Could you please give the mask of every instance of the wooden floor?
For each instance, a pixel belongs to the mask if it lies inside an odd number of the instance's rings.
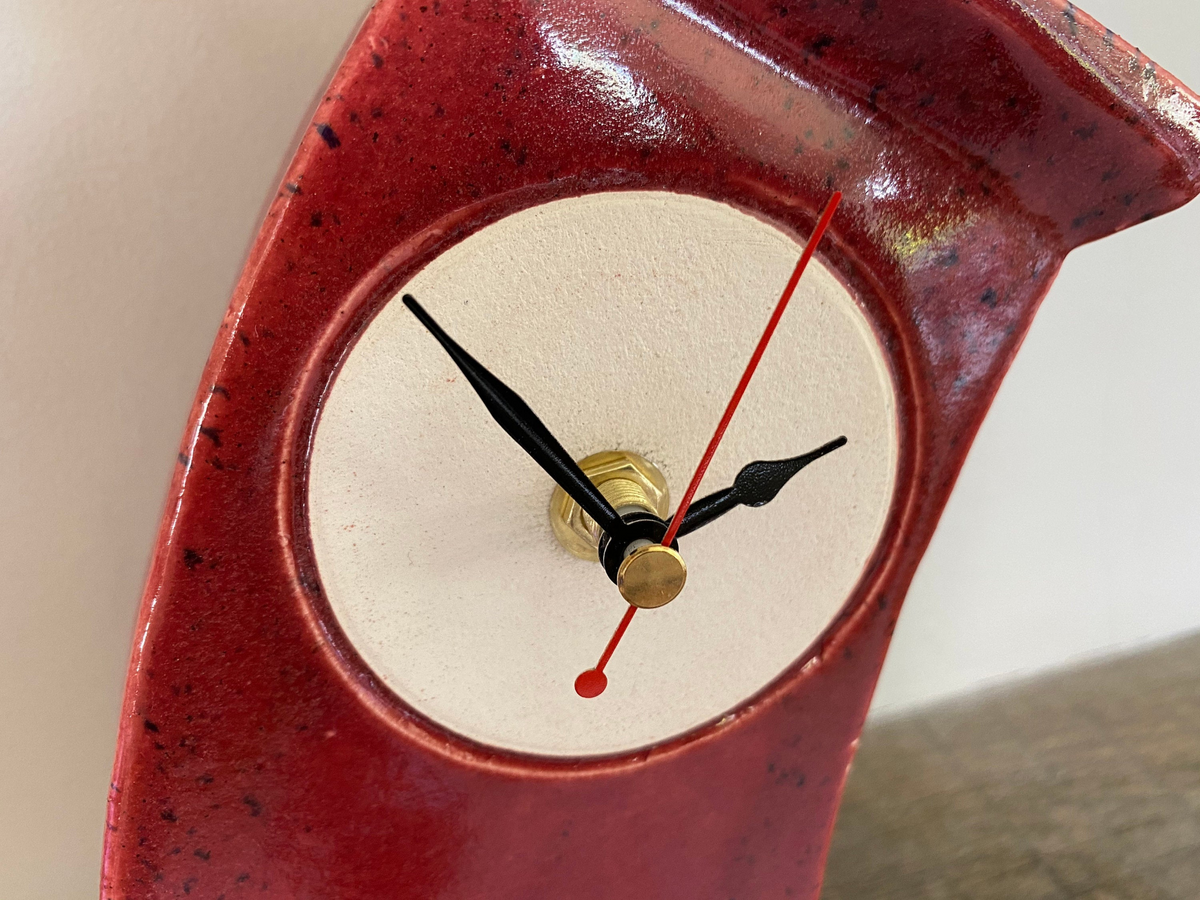
[[[822,900],[1196,900],[1200,897],[1200,635],[1138,654],[1062,673],[966,703],[948,704],[867,728],[849,779],[834,837]]]

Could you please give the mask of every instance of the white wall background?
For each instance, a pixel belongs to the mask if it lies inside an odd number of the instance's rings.
[[[909,594],[872,706],[874,714],[891,714],[953,694],[1200,629],[1200,207],[1200,202],[1073,252],[1064,265],[986,419]],[[1200,89],[1200,4],[1193,0],[1083,0],[1081,6],[1195,89]]]
[[[363,0],[214,0],[171,4],[146,0],[0,0],[0,380],[0,799],[0,895],[16,899],[96,897],[106,791],[135,609],[177,445],[199,374],[267,195],[297,127],[367,3]],[[980,685],[1200,627],[1200,351],[1200,203],[1074,254],[1048,300],[977,442],[908,601],[875,706],[890,713]],[[1084,6],[1193,86],[1200,86],[1200,6],[1193,0],[1092,0]]]

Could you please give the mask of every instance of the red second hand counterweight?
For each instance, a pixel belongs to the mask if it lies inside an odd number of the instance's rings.
[[[841,192],[835,192],[827,204],[778,302],[692,478],[661,543],[667,547],[673,542],[698,488],[751,379],[805,270],[831,221],[842,198]],[[602,693],[608,682],[603,672],[638,608],[630,605],[605,649],[596,667],[579,674],[574,686],[580,697],[594,697]]]

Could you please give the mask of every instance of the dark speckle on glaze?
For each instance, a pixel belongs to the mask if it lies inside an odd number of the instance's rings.
[[[317,123],[314,127],[326,145],[330,149],[338,149],[341,145],[341,141],[330,124],[326,123]]]
[[[819,59],[824,57],[826,51],[836,43],[836,38],[828,34],[818,34],[806,47],[807,51]]]

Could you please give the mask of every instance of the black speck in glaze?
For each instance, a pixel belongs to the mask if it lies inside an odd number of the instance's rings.
[[[337,149],[342,144],[334,130],[328,123],[319,123],[314,126],[317,132],[330,149]]]

